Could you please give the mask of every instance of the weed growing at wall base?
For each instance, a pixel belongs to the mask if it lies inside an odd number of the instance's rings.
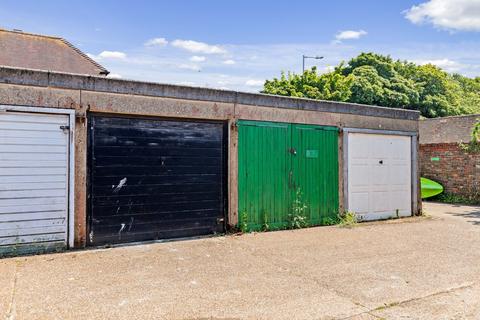
[[[296,191],[295,199],[294,199],[292,207],[292,212],[289,216],[290,221],[289,222],[289,228],[294,229],[305,228],[309,226],[309,222],[306,213],[308,207],[304,202],[302,198],[302,193],[299,187]]]
[[[268,215],[266,214],[264,214],[263,220],[262,231],[269,231],[270,229],[270,225],[268,221]]]
[[[272,223],[269,219],[269,213],[263,213],[263,219],[261,223],[262,224],[254,225],[248,223],[249,213],[245,211],[241,212],[239,216],[238,230],[243,233],[247,233],[253,231],[265,231],[308,228],[311,224],[308,212],[309,206],[303,199],[303,195],[301,190],[299,187],[296,191],[292,206],[288,215],[288,220],[281,223]],[[342,226],[349,227],[354,226],[357,222],[357,218],[354,212],[348,212],[343,215],[337,215],[334,217],[327,217],[322,220],[320,224],[325,225],[334,225],[339,224]]]
[[[248,215],[246,211],[243,211],[240,216],[240,222],[239,227],[241,232],[244,233],[248,232],[248,225],[247,221],[248,219]]]
[[[443,193],[439,195],[431,198],[428,200],[451,204],[455,204],[476,205],[480,205],[480,193],[474,194],[469,197],[448,193]]]
[[[357,226],[358,221],[357,217],[355,213],[351,211],[348,211],[343,214],[338,216],[339,220],[339,223],[337,224],[341,227],[345,227],[350,228],[355,226],[356,224]]]

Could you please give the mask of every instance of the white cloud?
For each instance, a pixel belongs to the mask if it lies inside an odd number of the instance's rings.
[[[189,58],[190,61],[195,62],[204,62],[206,59],[206,57],[202,56],[193,56]]]
[[[154,38],[145,42],[144,46],[164,46],[168,44],[168,41],[164,38]]]
[[[219,80],[221,81],[217,81],[217,84],[221,86],[225,86],[230,84],[230,81],[229,81]]]
[[[191,81],[181,81],[176,84],[187,86],[192,86],[196,85],[196,83]]]
[[[226,65],[233,65],[237,63],[233,60],[229,59],[228,60],[224,60],[222,63]]]
[[[122,52],[118,51],[102,51],[98,56],[99,58],[104,59],[122,59],[122,60],[126,58],[126,54]]]
[[[194,41],[192,40],[181,40],[177,39],[172,42],[172,46],[196,53],[211,54],[223,54],[227,52],[225,49],[219,46],[215,45],[210,45],[206,43]]]
[[[480,71],[480,51],[477,42],[440,43],[436,42],[389,43],[379,44],[366,44],[362,41],[354,46],[340,46],[329,43],[295,43],[222,45],[228,52],[228,56],[221,55],[213,56],[182,51],[170,45],[163,47],[161,55],[140,43],[139,47],[127,51],[119,50],[126,53],[127,59],[106,59],[101,61],[102,65],[113,73],[121,74],[123,78],[164,83],[194,82],[196,86],[227,87],[233,90],[257,92],[262,88],[263,79],[271,79],[280,76],[280,70],[296,72],[301,72],[301,57],[302,53],[325,55],[325,59],[315,63],[321,71],[328,71],[332,68],[324,69],[328,66],[335,66],[343,60],[347,60],[365,51],[373,51],[382,54],[389,54],[395,59],[417,61],[422,63],[433,62],[437,65],[447,66],[448,70],[472,77],[478,76]],[[241,68],[225,65],[221,62],[228,59],[234,59]],[[193,62],[188,59],[194,55],[207,57],[205,62]],[[257,58],[252,60],[253,55]]]
[[[324,68],[325,72],[331,72],[335,70],[335,66],[334,66],[328,65],[330,66],[327,66]]]
[[[480,0],[429,0],[429,1],[413,6],[404,12],[406,18],[415,24],[419,24],[430,23],[438,28],[453,30],[480,31]]]
[[[194,71],[199,71],[202,69],[198,66],[193,64],[179,64],[177,67],[181,69],[189,70]]]
[[[422,65],[429,64],[431,64],[441,68],[449,72],[455,72],[460,70],[463,66],[463,65],[456,61],[451,60],[447,58],[442,58],[444,59],[418,60],[412,60],[414,63]]]
[[[101,60],[125,60],[127,56],[124,52],[116,51],[102,51],[100,54],[96,55],[90,54],[86,54],[92,59],[100,61]]]
[[[354,39],[358,39],[363,36],[367,35],[367,32],[363,30],[343,30],[345,31],[341,31],[335,35],[335,39],[338,41]]]
[[[250,87],[258,87],[263,85],[265,81],[264,80],[260,80],[250,79],[246,81],[245,84],[246,85]]]
[[[119,79],[123,78],[122,77],[120,74],[116,73],[111,73],[107,75],[108,78]]]

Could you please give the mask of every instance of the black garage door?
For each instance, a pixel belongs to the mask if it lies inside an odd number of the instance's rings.
[[[89,119],[89,237],[88,241],[90,245],[97,245],[203,235],[224,231],[224,223],[225,151],[225,126],[221,123],[114,117],[91,115]]]

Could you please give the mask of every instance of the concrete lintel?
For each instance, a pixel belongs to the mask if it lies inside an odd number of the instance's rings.
[[[345,103],[333,101],[320,101],[304,99],[299,99],[299,104],[298,109],[303,110],[315,111],[332,112],[351,114],[355,114],[367,116],[383,117],[400,119],[415,120],[419,120],[419,112],[410,110],[399,109],[376,106],[370,106],[352,103]]]
[[[82,104],[88,106],[90,112],[106,113],[113,114],[126,114],[142,116],[154,116],[178,118],[206,119],[215,120],[227,120],[233,116],[234,105],[231,103],[224,103],[208,101],[196,101],[180,99],[164,98],[148,96],[142,96],[123,94],[115,94],[103,92],[86,91],[82,91]]]
[[[5,67],[0,67],[0,83],[26,84],[38,86],[50,86],[71,89],[118,93],[161,97],[229,103],[237,103],[249,105],[280,108],[297,109],[372,116],[398,119],[415,120],[419,119],[420,112],[410,110],[387,108],[339,102],[323,101],[308,99],[241,92],[195,87],[117,79],[85,75]]]
[[[414,132],[418,132],[418,121],[405,119],[395,119],[383,117],[367,116],[355,114],[346,114],[330,112],[303,110],[280,109],[264,107],[260,108],[251,105],[237,104],[235,108],[235,119],[279,122],[300,123],[330,126],[335,126],[340,128],[349,127],[353,127],[365,129],[388,130]]]
[[[63,89],[47,87],[41,87],[28,85],[8,84],[0,84],[0,103],[4,104],[24,106],[73,109],[78,107],[80,103],[80,90]]]
[[[48,78],[49,76],[48,71],[24,69],[9,67],[0,66],[0,82],[8,84],[28,85],[39,86],[48,86],[49,79]]]

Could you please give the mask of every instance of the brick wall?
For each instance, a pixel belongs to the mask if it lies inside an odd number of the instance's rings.
[[[421,176],[431,179],[440,183],[444,186],[445,192],[465,196],[471,198],[480,198],[480,154],[467,153],[459,147],[458,143],[438,143],[434,144],[426,144],[420,145],[420,154]]]

